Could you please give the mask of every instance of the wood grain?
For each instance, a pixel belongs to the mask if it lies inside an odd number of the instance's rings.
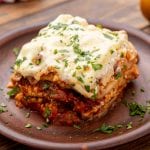
[[[44,9],[56,6],[58,4],[60,4],[67,1],[68,0],[38,0],[40,1],[35,0],[34,1],[30,1],[27,3],[18,3],[10,5],[11,4],[6,4],[2,6],[1,5],[0,12],[0,17],[1,17],[0,21],[0,25],[6,23],[10,21],[15,20],[20,18],[37,12]]]
[[[150,34],[150,27],[148,22],[142,15],[140,9],[138,0],[104,0],[35,0],[27,3],[16,3],[11,5],[9,4],[0,4],[0,35],[3,35],[21,26],[26,26],[52,20],[58,15],[62,13],[70,13],[74,15],[77,15],[88,18],[98,18],[99,20],[106,19],[125,24],[130,25],[136,28],[140,29],[149,34]],[[150,150],[150,135],[148,135],[132,142],[116,147],[106,150]],[[28,147],[8,139],[0,135],[0,150],[33,150],[33,148]]]
[[[137,28],[142,28],[148,25],[148,21],[143,17],[139,9],[139,6],[137,0],[131,0],[133,1],[127,0],[104,0],[106,1],[98,0],[69,0],[65,3],[60,3],[60,5],[52,6],[41,8],[41,5],[37,4],[39,8],[36,9],[41,10],[35,13],[34,11],[29,14],[25,15],[21,15],[23,16],[21,18],[17,18],[17,21],[15,16],[12,16],[12,19],[8,20],[4,23],[0,25],[1,27],[0,34],[4,34],[21,26],[29,25],[34,24],[41,22],[47,21],[47,22],[53,19],[60,14],[65,13],[69,13],[75,15],[77,15],[88,18],[93,18],[106,19],[127,24]],[[21,8],[24,6],[24,3],[19,3],[17,9],[14,9],[13,8],[11,12],[8,13],[14,13],[14,10],[15,10],[15,14],[19,14],[24,13]],[[34,7],[34,4],[28,5],[26,3],[28,10],[32,10],[32,7]],[[5,20],[5,16],[2,16],[0,19]],[[9,9],[8,4],[3,6],[8,7],[7,10]],[[14,8],[17,7],[15,6],[17,5],[10,6]],[[1,11],[2,7],[1,9],[0,7],[0,13]],[[80,7],[83,6],[85,7]]]

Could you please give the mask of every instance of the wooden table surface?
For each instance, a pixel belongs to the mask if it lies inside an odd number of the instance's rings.
[[[111,20],[129,25],[141,30],[149,35],[150,33],[150,27],[149,23],[142,15],[139,5],[139,0],[36,0],[24,3],[6,4],[0,4],[0,35],[6,34],[10,31],[18,28],[22,26],[26,26],[43,22],[52,20],[53,19],[60,14],[65,13],[69,13],[73,15],[78,15],[87,18],[98,18],[102,20],[104,19]],[[108,149],[111,150],[150,150],[150,135],[141,138],[135,141],[114,148]],[[33,148],[28,147],[8,139],[1,135],[0,136],[0,150],[32,150]]]

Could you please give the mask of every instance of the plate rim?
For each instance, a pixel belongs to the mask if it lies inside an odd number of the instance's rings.
[[[1,123],[0,124],[0,133],[8,138],[9,138],[17,142],[33,147],[43,148],[47,149],[51,148],[56,149],[64,149],[66,150],[71,148],[72,150],[77,149],[86,148],[90,149],[101,148],[108,148],[121,145],[132,141],[144,136],[148,134],[150,134],[150,122],[147,122],[147,123],[140,127],[130,132],[126,133],[122,135],[118,135],[117,137],[111,137],[111,139],[99,140],[88,142],[69,143],[61,143],[46,141],[39,139],[28,137],[28,136],[17,132],[9,127],[6,126]],[[89,23],[99,24],[99,23],[108,28],[116,29],[118,30],[123,29],[127,31],[128,33],[137,37],[149,44],[150,44],[150,37],[146,34],[139,30],[124,24],[116,23],[112,21],[111,22],[107,20],[96,20],[88,19]],[[42,23],[37,23],[37,24],[24,27],[21,27],[1,36],[0,39],[0,47],[4,45],[8,42],[16,38],[25,34],[28,34],[36,30],[38,30],[47,24],[49,22],[44,22]]]

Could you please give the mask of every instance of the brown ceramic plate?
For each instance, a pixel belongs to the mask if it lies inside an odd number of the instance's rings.
[[[55,149],[62,149],[66,150],[73,149],[79,149],[88,147],[90,149],[97,149],[106,148],[125,143],[136,139],[150,133],[150,118],[149,114],[145,115],[144,120],[139,117],[130,117],[128,110],[123,103],[118,104],[114,110],[110,112],[104,117],[100,120],[96,120],[89,123],[82,125],[80,130],[72,127],[58,126],[54,126],[52,125],[42,130],[37,130],[35,126],[39,126],[45,121],[36,113],[32,111],[30,118],[26,118],[25,115],[29,110],[25,109],[20,109],[16,107],[13,100],[9,100],[6,94],[7,91],[6,86],[9,80],[9,77],[11,73],[11,67],[14,63],[15,59],[12,49],[15,47],[20,47],[25,43],[30,40],[36,35],[38,31],[44,24],[41,24],[30,27],[24,27],[11,32],[4,36],[0,38],[0,87],[5,90],[0,91],[0,103],[4,102],[7,106],[8,112],[0,114],[0,133],[9,138],[18,142],[35,147],[46,149],[50,148]],[[146,102],[150,97],[150,69],[149,65],[150,59],[150,38],[143,33],[130,27],[118,24],[110,23],[106,21],[102,22],[103,26],[116,30],[124,29],[129,33],[129,38],[133,43],[137,49],[140,57],[139,67],[140,69],[140,77],[136,80],[126,88],[125,93],[123,99],[130,101],[134,100],[142,104],[146,104]],[[100,126],[103,122],[110,124],[123,124],[124,126],[130,122],[134,123],[133,124],[133,128],[127,130],[126,127],[121,128],[111,134],[103,134],[99,132],[93,132],[93,130]],[[24,127],[26,123],[30,123],[34,126],[32,128],[28,129]],[[141,87],[145,89],[145,93],[140,91]],[[135,96],[132,96],[131,91],[135,91]],[[98,23],[95,20],[94,23]]]

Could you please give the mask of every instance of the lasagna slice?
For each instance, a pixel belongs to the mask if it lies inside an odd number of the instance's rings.
[[[136,78],[139,74],[137,65],[138,57],[137,52],[133,45],[129,41],[125,31],[113,31],[90,24],[88,24],[86,20],[80,17],[74,17],[70,15],[60,15],[53,21],[44,28],[40,30],[37,36],[29,42],[23,46],[16,60],[14,67],[14,71],[11,77],[11,82],[7,85],[14,90],[18,91],[13,95],[17,106],[22,107],[26,107],[39,112],[46,120],[51,122],[54,124],[59,124],[70,125],[82,122],[84,120],[91,120],[94,118],[101,117],[116,104],[121,96],[123,89],[126,87],[127,83]]]

